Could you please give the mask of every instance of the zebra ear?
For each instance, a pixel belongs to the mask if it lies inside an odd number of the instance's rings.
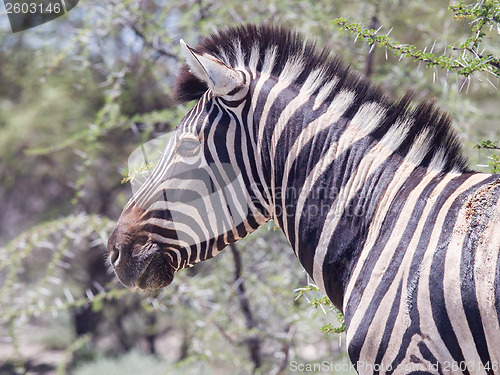
[[[191,73],[201,80],[205,82],[208,86],[213,91],[216,96],[222,96],[226,95],[238,87],[243,85],[244,80],[242,75],[234,69],[226,65],[221,61],[212,56],[205,53],[201,53],[194,49],[186,45],[184,41],[180,39],[180,43],[183,50]]]

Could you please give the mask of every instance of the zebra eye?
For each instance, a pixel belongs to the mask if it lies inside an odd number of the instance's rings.
[[[179,146],[178,144],[177,150],[178,154],[184,157],[194,156],[198,151],[200,146],[200,142],[198,140],[186,138],[186,139],[181,140]]]

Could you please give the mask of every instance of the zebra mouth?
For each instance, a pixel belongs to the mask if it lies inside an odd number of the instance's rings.
[[[143,291],[159,289],[168,286],[172,282],[173,278],[173,272],[171,272],[166,264],[162,261],[162,257],[158,254],[154,254],[147,262],[143,270],[139,275],[135,284],[136,288]]]
[[[156,257],[156,254],[151,257],[143,271],[140,273],[136,282],[136,287],[139,289],[143,290],[147,290],[148,288],[148,275],[151,265]]]

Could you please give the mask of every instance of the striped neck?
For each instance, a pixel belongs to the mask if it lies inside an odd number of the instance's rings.
[[[271,217],[283,230],[303,266],[316,283],[338,307],[342,308],[343,293],[366,239],[368,231],[380,209],[397,195],[406,179],[421,178],[430,171],[437,176],[446,174],[445,168],[446,158],[440,152],[431,152],[425,145],[430,135],[424,132],[408,141],[410,129],[417,119],[403,111],[400,117],[391,113],[391,108],[359,96],[355,91],[340,87],[330,102],[321,101],[321,96],[311,95],[304,88],[298,89],[287,82],[282,82],[273,77],[260,76],[251,89],[254,111],[254,123],[258,125],[257,151],[267,184]],[[376,132],[383,125],[388,129],[383,135]],[[387,118],[391,118],[393,123],[387,126]],[[458,171],[450,173],[458,175]]]

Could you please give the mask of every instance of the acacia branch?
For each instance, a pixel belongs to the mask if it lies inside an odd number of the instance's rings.
[[[137,23],[129,20],[123,20],[124,25],[129,27],[143,42],[145,45],[161,55],[178,60],[179,60],[177,55],[167,50],[161,45],[153,41],[149,40],[145,33],[138,27]]]
[[[347,18],[339,18],[331,22],[338,24],[341,29],[356,34],[356,40],[360,37],[366,41],[370,46],[376,45],[392,51],[397,56],[406,57],[410,57],[425,63],[431,67],[439,67],[451,71],[455,71],[460,75],[467,77],[478,71],[486,71],[496,76],[500,76],[500,59],[490,55],[484,56],[479,53],[477,49],[482,40],[485,35],[482,29],[486,25],[487,21],[497,23],[497,19],[493,20],[482,19],[481,23],[473,28],[474,35],[462,42],[452,46],[453,50],[465,50],[473,56],[467,56],[463,55],[455,58],[444,55],[438,56],[430,52],[419,50],[416,46],[398,43],[392,40],[387,35],[377,35],[381,28],[375,30],[374,28],[366,29],[356,23],[347,23]]]
[[[244,340],[247,346],[255,369],[259,368],[261,365],[261,345],[259,336],[251,332],[257,325],[250,307],[242,277],[242,263],[241,256],[235,244],[230,244],[229,247],[233,256],[234,264],[234,279],[237,286],[237,290],[240,307],[244,315],[246,327],[251,333],[248,337]]]

